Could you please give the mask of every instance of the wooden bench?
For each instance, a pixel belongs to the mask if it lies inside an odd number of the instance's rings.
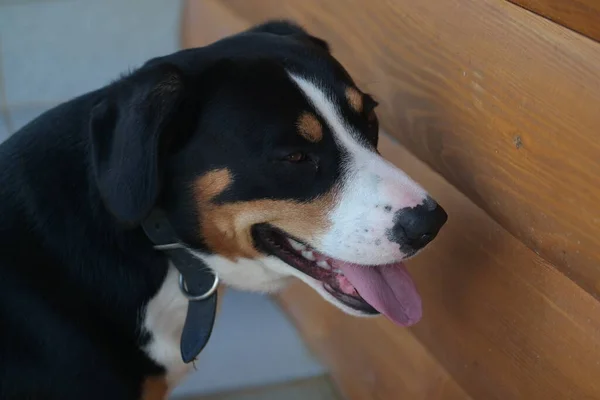
[[[382,128],[389,134],[380,144],[381,153],[424,185],[449,212],[449,223],[429,249],[410,262],[410,268],[424,299],[424,318],[416,327],[404,331],[383,320],[358,320],[334,310],[303,285],[296,285],[279,298],[311,347],[326,362],[347,399],[544,399],[600,399],[600,124],[600,42],[600,7],[591,0],[526,0],[510,2],[502,0],[338,0],[188,0],[184,14],[182,42],[185,47],[200,46],[270,18],[292,18],[329,42],[336,57],[345,65],[359,84],[379,99]]]

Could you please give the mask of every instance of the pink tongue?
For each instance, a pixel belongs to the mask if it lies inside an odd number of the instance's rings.
[[[334,261],[332,266],[341,270],[345,276],[356,289],[362,298],[378,311],[396,323],[403,326],[411,326],[420,320],[422,315],[422,308],[421,299],[411,278],[403,263],[390,264],[381,266],[369,266],[359,265],[338,261]]]

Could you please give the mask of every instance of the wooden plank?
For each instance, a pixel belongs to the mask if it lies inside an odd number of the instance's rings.
[[[420,158],[430,164],[510,232],[592,294],[600,298],[600,103],[600,45],[511,3],[493,0],[397,0],[371,2],[367,8],[362,0],[346,0],[344,7],[327,0],[222,0],[231,10],[252,23],[275,17],[295,18],[315,34],[326,38],[332,45],[334,53],[363,87],[379,99],[382,125]]]
[[[239,17],[222,2],[219,0],[193,0],[183,2],[182,20],[181,24],[180,41],[183,48],[198,47],[205,46],[224,37],[238,32],[249,27],[250,23],[244,19]]]
[[[600,42],[600,2],[596,0],[508,0],[555,22]]]
[[[408,330],[391,330],[382,338],[377,336],[381,333],[378,326],[365,321],[349,319],[332,306],[325,302],[313,291],[301,284],[292,286],[285,294],[283,304],[302,332],[303,336],[314,352],[333,368],[334,377],[346,400],[400,399],[425,400],[470,400],[470,398]],[[220,0],[186,1],[182,29],[182,41],[183,47],[203,46],[222,37],[248,27],[249,23],[233,15],[224,7]],[[348,340],[338,340],[339,329],[343,326],[352,327],[361,327],[360,330],[349,329],[357,334],[351,340],[344,332],[343,337]],[[404,360],[398,365],[391,365],[386,359],[391,352]],[[377,339],[373,342],[363,341],[358,335],[367,334]],[[351,352],[346,346],[352,346]],[[344,356],[352,356],[351,360]],[[316,313],[309,312],[318,309]]]
[[[361,320],[344,315],[316,297],[306,285],[296,286],[280,296],[280,300],[306,339],[330,367],[340,386],[349,399],[460,399],[470,395],[473,399],[534,400],[600,399],[600,303],[523,245],[453,187],[400,146],[384,136],[380,146],[383,155],[426,186],[453,217],[431,247],[409,262],[411,272],[423,297],[424,319],[409,331],[420,341],[414,341],[407,331],[394,326],[385,319]],[[405,391],[406,385],[412,385],[413,391],[404,396],[394,394]],[[437,366],[437,361],[447,370],[450,376]],[[438,360],[433,362],[428,351]]]
[[[467,400],[472,399],[456,382],[428,351],[409,331],[395,328],[388,324],[381,325],[369,320],[356,319],[345,315],[328,303],[324,302],[318,294],[300,282],[288,289],[279,299],[280,303],[297,327],[305,341],[311,349],[329,368],[330,372],[343,396],[346,400],[400,399],[423,400]]]
[[[279,298],[315,351],[326,359],[348,399],[503,399],[600,399],[600,303],[523,245],[450,184],[401,147],[384,137],[379,150],[421,183],[447,208],[451,218],[437,240],[409,265],[423,296],[425,314],[422,322],[409,331],[398,328],[382,319],[360,320],[344,315],[319,299],[309,288],[299,284]],[[458,167],[459,177],[475,187],[465,191],[480,204],[487,205],[490,199],[511,199],[516,204],[513,214],[501,208],[491,214],[509,217],[523,224],[523,206],[513,192],[531,193],[521,179],[513,183],[513,190],[507,193],[487,181],[499,167],[548,166],[553,154],[562,164],[566,161],[557,152],[544,153],[547,147],[563,146],[567,155],[587,165],[596,153],[592,143],[576,133],[580,127],[589,135],[590,104],[580,104],[564,83],[545,82],[561,96],[568,96],[559,102],[540,83],[539,71],[553,78],[566,70],[557,60],[572,66],[586,59],[593,61],[597,57],[584,48],[580,56],[569,58],[565,46],[577,37],[566,31],[554,31],[551,23],[536,18],[515,7],[482,1],[439,2],[440,12],[432,8],[433,1],[413,2],[401,12],[396,6],[402,1],[372,2],[367,9],[350,0],[345,8],[330,9],[329,2],[306,0],[302,2],[254,0],[239,20],[259,21],[271,16],[295,16],[319,34],[330,38],[336,52],[364,84],[377,77],[384,82],[369,84],[385,104],[384,123],[402,130],[394,134],[419,151],[420,138],[436,156],[423,157],[447,175]],[[484,145],[472,146],[474,131],[489,136],[489,147],[505,152],[511,162],[505,164],[503,157],[491,157]],[[585,78],[574,87],[588,86],[579,95],[594,100],[593,68],[579,66]],[[550,122],[567,129],[571,141],[582,140],[591,146],[588,153],[578,151],[550,126]],[[542,43],[536,30],[542,27],[550,29],[550,43],[561,49],[559,53],[547,46],[532,50],[532,43]],[[521,124],[521,150],[512,154],[512,136],[506,127]],[[504,29],[509,40],[503,46],[486,42],[498,35],[507,12],[510,19]],[[456,12],[448,9],[448,3],[462,9],[467,4],[476,11],[464,10],[464,29],[459,29]],[[548,194],[547,173],[540,173],[541,184],[530,178],[536,189]],[[553,208],[554,195],[546,202],[531,203],[532,210]],[[468,136],[461,147],[453,144],[459,131]],[[548,65],[527,66],[520,58],[533,62],[548,61]],[[560,209],[554,223],[561,224],[567,214]],[[231,6],[240,11],[244,3],[221,0]],[[531,123],[519,109],[525,107],[533,114]],[[447,121],[457,124],[457,131],[443,129]],[[401,46],[404,61],[392,61]],[[466,179],[482,164],[482,172],[470,180]],[[511,29],[517,29],[524,42],[517,41]],[[469,69],[463,68],[467,55],[472,57]],[[489,33],[480,19],[490,19]],[[566,246],[563,240],[554,239],[554,246]],[[476,77],[484,92],[471,84]],[[467,85],[461,80],[465,71],[470,80]],[[552,143],[538,144],[538,135]],[[403,39],[393,44],[383,38],[398,38]],[[553,61],[538,53],[548,50]],[[492,47],[489,54],[477,41]],[[506,88],[499,86],[501,78],[506,80]],[[499,106],[510,108],[510,112],[498,110]],[[570,106],[573,100],[582,112]],[[506,182],[504,174],[494,178]],[[430,36],[435,29],[440,38]],[[505,138],[511,144],[500,146]],[[350,54],[351,43],[357,48]],[[540,125],[555,135],[548,135]],[[508,50],[521,49],[512,55]],[[582,187],[576,180],[573,188]]]

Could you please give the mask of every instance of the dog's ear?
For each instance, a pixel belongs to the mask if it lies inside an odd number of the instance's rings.
[[[164,143],[167,136],[177,134],[172,132],[175,115],[184,98],[184,76],[176,67],[166,64],[160,64],[148,68],[144,68],[121,80],[108,89],[109,94],[92,109],[89,128],[90,132],[92,167],[101,196],[107,208],[120,221],[132,224],[141,222],[153,208],[158,198],[161,184],[161,159],[164,155]]]
[[[304,29],[292,21],[286,20],[272,20],[256,26],[250,29],[249,32],[260,32],[269,33],[281,36],[293,36],[301,40],[307,40],[321,48],[329,52],[330,50],[328,43],[324,40],[311,35]]]

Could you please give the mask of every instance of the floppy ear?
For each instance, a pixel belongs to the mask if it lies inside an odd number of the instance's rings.
[[[161,165],[165,135],[170,135],[176,132],[167,132],[171,126],[176,113],[183,100],[184,94],[183,74],[175,67],[167,64],[160,64],[147,69],[142,69],[116,83],[107,90],[112,92],[92,109],[89,129],[91,145],[92,167],[102,199],[109,210],[120,221],[133,224],[141,222],[153,208],[159,195],[161,180]]]
[[[321,48],[329,52],[330,50],[329,46],[326,41],[311,35],[304,29],[292,21],[286,20],[272,20],[256,26],[250,29],[249,32],[262,32],[269,33],[281,36],[292,36],[302,40],[307,40]]]

